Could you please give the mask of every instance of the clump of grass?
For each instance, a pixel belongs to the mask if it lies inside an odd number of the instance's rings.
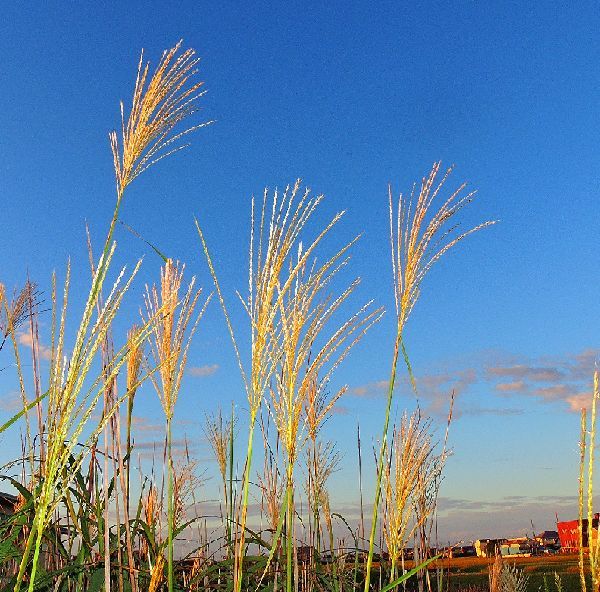
[[[328,335],[322,335],[327,330],[330,321],[354,291],[359,282],[354,282],[338,296],[332,297],[324,291],[338,271],[348,261],[342,259],[352,243],[349,243],[319,267],[314,262],[309,269],[306,262],[299,266],[292,289],[284,297],[278,299],[279,307],[278,324],[272,327],[273,362],[277,369],[274,382],[274,388],[270,389],[272,414],[279,438],[286,456],[286,494],[287,590],[291,592],[293,569],[292,565],[294,532],[294,472],[299,448],[303,442],[300,432],[303,413],[308,397],[328,384],[333,371],[371,326],[380,319],[382,310],[369,310],[370,302]],[[318,424],[333,405],[333,401],[321,413],[313,416],[313,432],[318,429]],[[304,258],[300,243],[296,260],[298,265]],[[314,345],[323,339],[324,345],[316,349]]]
[[[85,385],[86,378],[123,298],[139,268],[139,263],[123,286],[119,286],[122,272],[117,280],[94,326],[90,328],[92,299],[88,299],[88,305],[78,332],[73,353],[67,359],[64,349],[64,342],[70,271],[68,267],[60,321],[53,317],[53,334],[58,336],[53,343],[48,392],[46,426],[47,440],[46,457],[39,476],[39,491],[36,497],[36,508],[35,519],[23,557],[15,590],[19,590],[29,558],[29,553],[34,545],[34,557],[29,589],[33,590],[34,579],[44,531],[52,514],[62,499],[74,472],[82,464],[86,453],[116,409],[116,404],[106,413],[87,438],[82,452],[76,452],[80,438],[100,398],[126,361],[126,348],[119,350],[111,363],[111,370],[98,376],[89,387]],[[104,267],[104,274],[114,252],[113,246]],[[24,380],[21,379],[24,400],[27,401],[24,391]],[[19,359],[15,341],[15,356]],[[73,456],[77,459],[74,464],[70,462]]]
[[[348,387],[332,388],[334,372],[383,313],[370,302],[347,317],[342,314],[359,285],[357,279],[338,290],[338,274],[347,267],[353,239],[330,257],[320,258],[321,245],[344,215],[342,211],[314,231],[311,227],[322,199],[296,181],[282,192],[265,190],[261,201],[252,202],[247,295],[240,298],[249,320],[248,364],[241,354],[202,231],[198,230],[239,363],[249,408],[248,438],[238,494],[234,495],[234,414],[226,421],[221,413],[207,418],[205,432],[216,458],[224,495],[226,555],[222,562],[211,553],[206,524],[187,560],[174,561],[174,542],[193,521],[186,516],[200,486],[194,461],[174,462],[172,427],[191,340],[208,304],[192,280],[185,286],[183,266],[164,256],[159,285],[146,290],[142,324],[131,329],[120,348],[113,345],[113,323],[141,263],[109,280],[116,247],[113,238],[125,190],[136,177],[162,158],[182,148],[183,136],[208,123],[186,126],[187,118],[196,111],[203,84],[195,80],[198,58],[179,44],[164,53],[153,74],[141,55],[130,109],[121,104],[121,130],[110,134],[116,185],[116,204],[100,256],[96,262],[90,246],[91,283],[72,348],[67,335],[70,265],[62,289],[53,278],[49,371],[43,388],[39,374],[38,289],[30,282],[11,299],[0,284],[0,350],[6,341],[13,346],[23,406],[26,429],[21,482],[12,481],[20,494],[12,516],[0,524],[0,578],[12,588],[71,590],[114,588],[120,590],[228,589],[238,592],[245,588],[278,590],[280,569],[285,571],[286,592],[359,589],[359,553],[352,569],[343,554],[345,539],[334,545],[334,517],[347,525],[357,549],[358,541],[350,525],[332,508],[326,484],[341,460],[334,443],[323,440],[321,430]],[[446,452],[435,454],[427,422],[418,415],[404,417],[388,448],[386,439],[398,357],[401,351],[415,386],[402,335],[424,278],[432,265],[461,239],[489,223],[454,236],[448,221],[472,198],[459,187],[428,220],[430,210],[448,175],[436,182],[440,166],[437,162],[417,193],[393,206],[390,189],[390,221],[397,333],[378,465],[376,498],[364,589],[369,590],[375,531],[380,523],[393,562],[388,590],[401,582],[395,577],[402,548],[412,532],[425,545]],[[130,460],[135,449],[133,409],[138,390],[147,377],[153,382],[165,417],[164,473],[159,487],[154,474],[141,478],[141,491],[130,512]],[[262,431],[265,454],[264,473],[258,477],[260,504],[272,533],[269,557],[250,557],[249,545],[269,549],[262,534],[248,528],[255,423],[266,416],[273,422],[277,444],[272,448],[267,429]],[[295,548],[304,526],[301,496],[297,497],[298,469],[306,468],[309,521],[309,553]],[[33,356],[33,382],[23,377],[19,329],[28,319]],[[330,568],[317,563],[324,538],[329,541]],[[126,433],[122,443],[120,405],[126,404]],[[34,434],[28,413],[36,406],[39,432]],[[382,488],[386,495],[382,521],[377,518]],[[104,396],[104,410],[98,421],[93,414]],[[99,447],[100,432],[105,431],[104,448]],[[385,587],[382,569],[378,586]],[[305,243],[306,232],[316,237]]]
[[[489,579],[490,592],[526,592],[528,584],[529,578],[522,570],[513,565],[506,564],[499,554],[490,568]]]
[[[93,448],[98,435],[117,410],[121,400],[113,401],[83,442],[79,442],[102,395],[111,389],[122,366],[127,364],[129,349],[138,347],[148,335],[147,325],[109,360],[104,360],[102,374],[88,382],[97,355],[103,348],[122,300],[139,268],[140,262],[123,282],[124,270],[120,272],[107,298],[101,296],[115,250],[113,235],[125,189],[133,180],[156,161],[172,152],[174,143],[197,126],[177,132],[176,127],[194,111],[201,83],[188,84],[192,77],[197,63],[192,49],[179,54],[180,44],[164,53],[154,76],[148,77],[149,67],[140,60],[131,111],[126,123],[123,104],[121,138],[111,131],[110,139],[114,162],[117,199],[102,252],[97,265],[93,265],[92,281],[72,349],[68,356],[65,343],[70,274],[70,265],[67,270],[61,307],[59,311],[56,288],[52,293],[52,342],[47,391],[46,448],[43,464],[37,470],[32,463],[31,472],[38,480],[34,501],[35,515],[21,561],[14,588],[18,592],[23,581],[32,548],[34,553],[28,589],[33,591],[43,535],[52,515],[65,495],[87,452]],[[4,335],[12,334],[24,408],[29,406],[14,329],[27,315],[26,303],[31,301],[31,286],[9,307],[3,289],[2,306],[6,323]],[[29,447],[33,451],[33,442],[28,428],[27,432]],[[92,322],[93,310],[98,308],[98,319]]]
[[[562,592],[563,588],[562,581],[562,579],[559,573],[555,571],[554,574],[554,580],[556,591],[557,592]]]
[[[402,417],[399,429],[394,431],[389,455],[384,470],[383,480],[384,498],[383,523],[383,533],[390,558],[390,581],[395,581],[397,567],[407,542],[413,535],[423,517],[414,515],[419,491],[426,483],[428,476],[422,477],[423,470],[430,462],[433,452],[431,437],[429,432],[430,422],[423,421],[419,409],[409,417],[405,413]]]
[[[318,287],[327,283],[329,275],[336,272],[332,267],[346,251],[349,245],[318,270],[307,271],[307,263],[323,239],[342,217],[343,213],[338,213],[305,248],[300,247],[296,258],[301,233],[323,199],[323,195],[314,197],[308,188],[301,192],[299,180],[281,194],[276,190],[269,199],[269,191],[265,190],[259,213],[255,217],[255,203],[252,199],[248,295],[242,302],[250,320],[251,335],[250,352],[250,373],[246,373],[204,236],[198,224],[197,228],[226,318],[240,367],[248,399],[250,416],[246,459],[242,480],[242,491],[238,519],[239,526],[235,548],[234,590],[241,590],[249,487],[255,424],[263,398],[277,369],[287,372],[287,378],[279,384],[287,386],[283,398],[275,398],[279,411],[279,429],[285,424],[286,436],[286,449],[294,460],[296,456],[295,436],[302,406],[295,397],[296,383],[299,367],[295,358],[296,346],[301,346],[304,360],[309,351],[297,332],[302,330]],[[329,354],[316,357],[311,366],[318,369],[328,362],[335,351],[352,332],[345,328],[326,345]],[[330,315],[326,307],[315,312],[315,317],[311,319],[312,331],[318,334]],[[338,306],[335,300],[328,304],[335,310]],[[349,322],[361,327],[356,317]]]

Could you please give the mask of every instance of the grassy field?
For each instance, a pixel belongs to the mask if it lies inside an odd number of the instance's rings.
[[[553,556],[519,557],[504,560],[507,564],[514,565],[528,576],[528,584],[527,589],[532,592],[539,590],[545,591],[544,577],[546,579],[547,590],[551,592],[556,591],[555,578],[555,573],[560,576],[563,592],[581,590],[578,562],[578,556],[573,554],[562,554]],[[474,589],[489,589],[489,572],[494,560],[490,558],[469,557],[465,558],[444,559],[439,561],[435,564],[435,571],[444,571],[443,589],[451,591]]]

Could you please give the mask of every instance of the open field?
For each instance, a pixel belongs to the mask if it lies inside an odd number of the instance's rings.
[[[546,577],[547,586],[550,591],[556,590],[554,573],[560,575],[563,592],[573,591],[581,589],[578,564],[578,556],[574,554],[559,554],[528,557],[505,558],[505,564],[513,565],[522,570],[528,577],[528,591],[545,590],[544,577]],[[434,569],[430,571],[431,575],[438,570],[444,572],[444,590],[456,591],[468,589],[474,587],[487,590],[489,586],[489,570],[494,561],[492,558],[467,557],[463,558],[444,559],[434,563]]]
[[[558,554],[556,555],[543,555],[528,557],[503,558],[503,564],[508,567],[514,567],[527,577],[526,592],[558,592],[556,574],[560,579],[561,592],[574,592],[582,590],[578,564],[578,554]],[[446,558],[432,562],[429,566],[429,584],[424,580],[425,589],[430,586],[432,591],[449,592],[476,592],[490,589],[489,573],[494,563],[494,558],[464,557],[462,558]],[[383,567],[382,582],[386,579],[389,569],[389,564],[376,561],[373,565],[372,579],[376,582],[380,579],[380,571]],[[415,591],[419,590],[419,578],[413,577],[399,586],[398,590]],[[355,577],[358,584],[364,582],[364,565],[358,566],[358,573]],[[591,588],[591,579],[586,557],[586,583]],[[407,572],[416,566],[413,561],[407,561],[404,565]],[[319,569],[326,573],[331,574],[331,566],[323,566]],[[347,565],[346,570],[352,571],[353,565]]]

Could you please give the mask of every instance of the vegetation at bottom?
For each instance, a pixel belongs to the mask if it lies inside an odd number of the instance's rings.
[[[581,590],[581,582],[577,556],[570,554],[561,554],[553,556],[544,556],[505,558],[502,563],[503,567],[516,573],[519,577],[507,577],[503,583],[500,578],[496,578],[496,590],[500,589],[507,592],[515,590],[525,590],[533,592],[573,592]],[[443,577],[435,580],[441,582],[440,590],[447,590],[451,592],[473,592],[493,589],[491,577],[494,572],[496,560],[465,559],[461,561],[443,560],[436,567],[436,572],[443,572]],[[591,572],[586,568],[585,575],[587,586],[591,585]]]
[[[359,279],[346,279],[355,238],[347,239],[337,251],[327,253],[328,237],[337,233],[343,211],[321,226],[314,216],[323,199],[296,181],[281,191],[267,191],[251,204],[247,293],[238,297],[247,317],[247,327],[234,326],[209,245],[197,221],[198,247],[209,267],[203,290],[183,265],[152,247],[162,261],[155,285],[146,287],[140,318],[122,319],[121,308],[143,262],[114,270],[115,232],[129,185],[150,167],[180,149],[188,136],[211,122],[191,123],[203,93],[195,52],[178,44],[164,53],[153,72],[141,56],[129,109],[121,105],[122,127],[109,135],[115,174],[114,211],[99,249],[89,240],[89,289],[81,311],[72,311],[68,263],[63,284],[53,275],[50,289],[42,292],[32,280],[13,292],[0,283],[0,351],[2,372],[13,372],[22,408],[0,428],[2,434],[21,429],[23,450],[0,473],[4,494],[0,500],[0,584],[3,590],[57,591],[262,590],[308,591],[437,590],[479,585],[436,567],[435,519],[438,493],[447,456],[453,397],[449,392],[446,434],[437,442],[433,423],[418,408],[392,423],[395,379],[404,370],[417,392],[403,333],[430,268],[459,242],[491,221],[459,233],[455,216],[475,198],[462,184],[447,192],[450,173],[437,164],[408,195],[388,193],[394,312],[383,319],[383,309],[370,302],[354,304]],[[359,463],[360,519],[353,524],[336,511],[327,485],[341,458],[335,443],[324,438],[322,429],[348,388],[335,388],[341,364],[375,324],[391,317],[395,334],[374,475],[363,475],[360,430],[356,438]],[[202,320],[209,305],[222,311],[247,400],[248,418],[236,417],[234,407],[224,400],[222,410],[205,418],[205,434],[218,465],[221,500],[218,513],[209,515],[198,498],[200,468],[186,447],[183,455],[174,451],[173,428],[191,340],[202,330]],[[152,461],[136,466],[136,404],[141,390],[154,390],[164,414],[164,445]],[[523,590],[526,573],[495,563],[488,579],[492,592]],[[362,499],[363,478],[374,483],[374,499]],[[589,554],[594,589],[598,587],[594,547]],[[243,454],[235,453],[240,441],[247,443]],[[595,407],[592,413],[591,441],[595,430]],[[566,591],[571,579],[561,576]]]

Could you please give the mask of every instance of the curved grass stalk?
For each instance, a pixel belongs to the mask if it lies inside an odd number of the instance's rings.
[[[452,171],[448,169],[440,181],[435,183],[442,162],[435,162],[427,177],[422,178],[419,194],[415,197],[414,187],[407,201],[401,193],[394,209],[391,185],[388,189],[390,234],[393,285],[396,310],[396,335],[393,352],[376,477],[375,497],[373,506],[368,555],[365,578],[364,591],[369,592],[371,574],[381,492],[384,459],[386,454],[389,425],[399,355],[402,351],[413,388],[416,393],[416,385],[403,339],[404,327],[419,296],[422,282],[433,265],[448,251],[468,235],[494,223],[493,221],[485,222],[457,236],[453,234],[456,225],[448,227],[448,223],[462,208],[474,199],[474,192],[463,194],[466,185],[462,184],[450,195],[436,212],[426,221],[428,213]]]

